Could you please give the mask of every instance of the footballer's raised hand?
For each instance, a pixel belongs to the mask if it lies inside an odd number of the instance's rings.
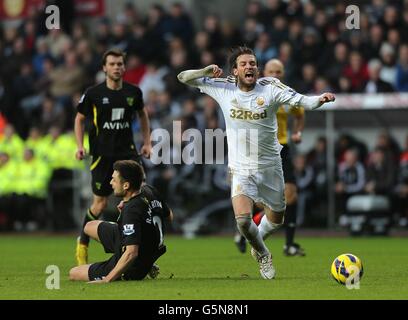
[[[332,93],[323,93],[320,97],[320,102],[321,104],[329,102],[335,101],[335,95]]]
[[[205,74],[207,76],[213,78],[219,78],[223,74],[223,70],[217,65],[215,63],[204,68]]]

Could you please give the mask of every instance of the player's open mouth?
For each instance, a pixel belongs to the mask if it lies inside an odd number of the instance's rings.
[[[252,73],[245,73],[245,79],[254,79],[254,74]]]

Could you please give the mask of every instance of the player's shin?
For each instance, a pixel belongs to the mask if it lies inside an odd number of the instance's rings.
[[[91,221],[98,220],[98,217],[91,212],[91,209],[88,209],[87,213],[84,218],[81,231],[80,238],[79,242],[82,244],[87,245],[89,244],[90,238],[84,231],[85,225],[89,222]]]
[[[297,207],[296,202],[293,204],[287,205],[286,210],[285,219],[286,245],[290,245],[294,243],[294,238],[296,227],[296,213]]]
[[[246,216],[243,215],[236,217],[236,220],[238,229],[242,235],[246,238],[252,247],[262,256],[268,254],[269,252],[259,233],[258,228],[252,220],[249,214]]]

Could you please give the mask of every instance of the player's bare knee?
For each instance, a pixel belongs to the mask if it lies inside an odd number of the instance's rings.
[[[289,185],[285,187],[285,193],[286,203],[287,205],[291,205],[295,203],[297,200],[297,192],[296,187],[292,185]]]
[[[99,221],[91,221],[87,222],[84,228],[84,232],[89,236],[92,236],[94,232],[95,229],[97,229],[98,225],[101,222]]]
[[[69,274],[69,280],[74,281],[78,280],[78,268],[76,267],[74,267],[70,269]]]
[[[297,193],[296,191],[293,191],[289,192],[286,196],[286,201],[287,205],[291,205],[295,203],[297,200]]]
[[[271,212],[268,214],[266,214],[266,217],[269,222],[274,224],[275,225],[283,225],[284,221],[284,217],[285,211],[280,211],[282,212]]]
[[[252,219],[249,213],[247,214],[238,215],[235,217],[237,225],[240,230],[248,230],[251,224],[252,220]]]

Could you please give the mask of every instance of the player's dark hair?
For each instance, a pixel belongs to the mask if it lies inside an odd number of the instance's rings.
[[[123,61],[125,62],[126,57],[126,53],[119,49],[117,49],[113,48],[115,49],[110,49],[106,51],[103,55],[102,60],[102,64],[103,66],[107,63],[106,62],[108,56],[123,57]]]
[[[144,179],[144,172],[143,168],[140,164],[133,160],[118,160],[113,164],[113,169],[118,172],[120,177],[123,182],[128,182],[131,190],[139,190]]]
[[[239,56],[247,54],[256,56],[253,50],[245,46],[239,46],[231,49],[231,52],[228,58],[229,68],[230,71],[231,73],[234,68],[237,68],[237,60]],[[258,63],[257,60],[256,63]]]

